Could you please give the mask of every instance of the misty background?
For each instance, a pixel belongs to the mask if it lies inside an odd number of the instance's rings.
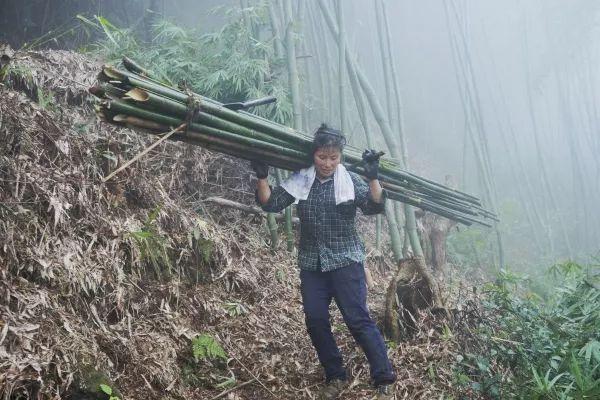
[[[600,158],[600,107],[598,103],[600,34],[598,24],[600,3],[593,0],[468,1],[464,0],[385,1],[390,30],[391,48],[402,98],[402,113],[411,171],[442,183],[449,174],[458,188],[481,197],[490,207],[474,147],[475,140],[489,151],[489,162],[508,266],[536,265],[567,259],[588,260],[600,251]],[[98,38],[77,28],[76,15],[103,15],[117,26],[138,28],[164,17],[180,25],[208,32],[218,30],[228,18],[222,11],[232,6],[253,7],[253,1],[185,1],[181,0],[147,1],[30,1],[25,7],[19,1],[1,0],[0,40],[8,41],[14,48],[30,45],[53,29],[56,34],[74,28],[58,38],[40,41],[35,46],[79,48]],[[307,124],[305,130],[311,132],[323,121],[340,126],[339,115],[312,87],[319,62],[314,45],[318,42],[323,53],[327,51],[336,69],[338,50],[314,0],[306,0],[306,12],[298,30],[298,58]],[[343,0],[343,6],[348,46],[384,103],[387,85],[380,53],[375,7],[367,0]],[[481,250],[494,250],[492,229],[459,227],[450,244],[474,238],[482,242]],[[348,109],[347,132],[353,145],[365,148],[364,135],[351,94],[345,99]],[[376,147],[386,149],[374,119],[370,116]],[[328,91],[338,90],[332,82]],[[310,31],[317,40],[307,39]]]

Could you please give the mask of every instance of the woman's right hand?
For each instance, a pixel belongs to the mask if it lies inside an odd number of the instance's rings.
[[[251,167],[254,171],[258,179],[266,179],[268,176],[269,170],[269,166],[265,163],[261,161],[254,160],[252,161],[251,162]]]

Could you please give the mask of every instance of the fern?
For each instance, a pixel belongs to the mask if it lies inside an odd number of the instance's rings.
[[[227,354],[218,342],[211,336],[207,334],[202,334],[197,336],[192,339],[192,351],[196,362],[207,359],[210,360],[217,360],[219,359],[225,361],[227,360]]]

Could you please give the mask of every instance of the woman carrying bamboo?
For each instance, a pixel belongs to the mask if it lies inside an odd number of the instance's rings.
[[[320,394],[320,399],[336,399],[347,384],[347,376],[342,361],[342,357],[331,330],[329,308],[333,297],[351,333],[366,354],[370,367],[372,379],[377,391],[376,399],[392,399],[392,386],[395,378],[382,335],[369,314],[366,302],[366,286],[364,266],[365,250],[356,230],[355,222],[356,208],[360,208],[365,216],[383,212],[385,196],[378,179],[379,155],[371,149],[363,153],[365,175],[369,180],[368,184],[357,174],[347,171],[341,163],[342,152],[346,141],[342,133],[323,124],[316,132],[312,143],[313,166],[296,172],[284,182],[271,190],[267,180],[269,167],[261,162],[253,162],[252,166],[257,176],[257,200],[266,212],[279,212],[296,201],[301,228],[298,259],[300,269],[301,291],[307,329],[321,364],[325,370],[326,384]]]

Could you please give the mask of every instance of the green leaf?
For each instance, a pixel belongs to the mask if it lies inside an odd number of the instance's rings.
[[[113,392],[111,387],[105,384],[100,384],[99,386],[101,391],[106,394],[110,396],[112,395],[112,391]]]
[[[221,389],[230,388],[236,385],[236,381],[235,377],[231,377],[224,380],[215,386],[217,388]]]
[[[83,22],[87,25],[91,26],[95,28],[100,28],[100,26],[91,20],[87,18],[80,14],[78,14],[77,13],[76,18]]]
[[[207,359],[212,360],[221,359],[225,361],[227,360],[227,354],[218,342],[211,336],[207,334],[202,334],[192,339],[192,347],[193,355],[196,361]]]

